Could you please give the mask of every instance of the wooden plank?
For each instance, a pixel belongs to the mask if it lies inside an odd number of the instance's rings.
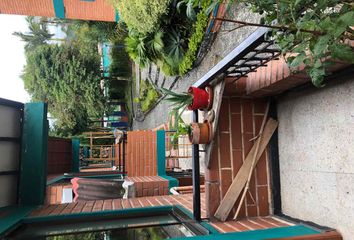
[[[237,218],[241,208],[243,204],[244,199],[248,190],[249,190],[249,186],[251,179],[253,171],[256,165],[256,158],[258,153],[260,142],[261,141],[257,141],[257,142],[255,145],[255,150],[252,161],[251,170],[249,173],[245,188],[244,188],[242,196],[240,200],[239,205],[235,214],[234,219],[234,220]],[[261,137],[263,133],[264,128],[268,115],[270,103],[268,101],[265,113],[263,117],[263,118],[260,130],[258,136]]]
[[[278,125],[277,121],[273,119],[269,119],[266,125],[262,136],[256,140],[256,142],[247,156],[242,166],[233,181],[226,194],[222,200],[214,216],[222,221],[225,221],[239,196],[247,181],[248,177],[250,171],[253,171],[252,167],[253,159],[256,149],[257,142],[260,141],[259,146],[259,150],[257,154],[256,160],[254,163],[253,168],[255,167],[266,147]]]
[[[114,158],[87,158],[84,160],[89,161],[111,161],[116,159]]]
[[[213,89],[214,93],[213,100],[213,105],[212,109],[214,112],[214,117],[215,115],[213,122],[211,123],[212,127],[212,141],[208,144],[205,145],[205,167],[206,165],[209,169],[210,168],[210,164],[211,154],[214,142],[214,138],[218,124],[219,116],[222,100],[224,90],[225,86],[225,81],[223,80],[217,84],[216,85]],[[207,112],[205,112],[204,117],[205,120],[208,116]]]

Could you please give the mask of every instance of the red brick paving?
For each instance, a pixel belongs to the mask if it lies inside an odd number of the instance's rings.
[[[253,230],[260,229],[264,229],[278,227],[288,226],[292,226],[294,224],[288,222],[271,217],[257,217],[253,218],[249,218],[236,221],[216,222],[212,222],[211,225],[218,230],[218,231],[222,233],[231,232],[240,232]]]
[[[77,203],[48,205],[45,205],[33,211],[30,216],[37,216],[58,215],[100,211],[125,209],[130,208],[136,208],[156,206],[181,205],[182,206],[191,212],[193,211],[193,198],[192,194],[184,194],[182,195],[173,195],[157,196],[128,199],[114,199],[90,201],[81,201]],[[255,218],[246,218],[238,221],[216,222],[211,222],[211,225],[219,231],[223,233],[228,232],[237,232],[261,229],[293,225],[291,223],[271,217],[257,217]],[[206,218],[205,194],[201,194],[201,214],[202,218]]]
[[[193,210],[193,198],[192,194],[184,194],[182,195],[172,195],[158,196],[146,197],[127,199],[110,199],[106,200],[86,201],[80,201],[76,203],[64,204],[45,205],[40,207],[32,212],[30,216],[37,216],[58,215],[67,214],[83,212],[92,212],[108,210],[113,210],[133,208],[138,208],[152,206],[182,205],[187,209],[192,212]],[[204,194],[201,194],[201,205],[202,217],[205,218],[206,216]]]

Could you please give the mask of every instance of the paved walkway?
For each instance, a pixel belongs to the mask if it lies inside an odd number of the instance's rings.
[[[337,229],[343,236],[343,240],[350,240],[354,238],[354,145],[354,81],[350,80],[339,84],[340,79],[336,77],[337,85],[329,86],[322,89],[310,90],[298,93],[294,93],[279,99],[278,111],[279,125],[279,148],[282,204],[282,209],[284,213],[292,217],[312,222]]]

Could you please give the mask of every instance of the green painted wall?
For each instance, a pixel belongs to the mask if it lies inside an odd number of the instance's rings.
[[[19,192],[19,205],[39,205],[44,203],[46,182],[47,168],[48,142],[48,132],[47,109],[47,105],[43,103],[30,103],[25,104],[22,137],[22,141],[20,173]]]
[[[173,208],[172,206],[153,206],[155,207],[133,208],[114,210],[104,210],[96,212],[88,212],[76,213],[61,215],[53,215],[34,217],[28,217],[24,219],[24,222],[28,223],[41,222],[45,223],[45,222],[53,220],[79,219],[83,219],[86,217],[95,217],[95,216],[99,217],[120,216],[135,215],[141,213],[154,213],[158,214],[166,212],[170,212]]]
[[[65,12],[64,1],[62,0],[53,0],[53,4],[54,8],[55,16],[58,18],[64,19],[65,17]]]
[[[157,171],[159,176],[164,178],[169,181],[169,188],[178,186],[179,185],[178,180],[172,177],[166,175],[166,146],[165,131],[161,130],[160,130],[156,132],[157,136]]]
[[[119,22],[120,18],[119,12],[117,11],[115,11],[115,21],[118,22]]]
[[[308,227],[300,225],[296,225],[298,226],[285,227],[273,228],[261,230],[257,230],[244,232],[239,232],[220,234],[216,234],[205,236],[199,236],[191,238],[173,238],[173,240],[186,240],[190,239],[197,240],[260,240],[271,239],[291,237],[308,235],[321,233],[320,232]]]
[[[33,209],[33,207],[3,207],[5,208],[0,208],[0,216],[1,214],[0,221],[0,239],[2,239],[1,237],[4,233],[13,228],[17,226]]]
[[[78,172],[80,171],[79,166],[80,168],[79,160],[80,142],[80,140],[78,139],[72,139],[72,172]]]

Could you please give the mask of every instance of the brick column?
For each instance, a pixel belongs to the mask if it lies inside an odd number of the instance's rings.
[[[127,177],[126,180],[134,183],[136,195],[134,196],[139,197],[151,196],[168,195],[169,193],[169,181],[161,177],[157,176],[142,176],[140,177]]]

